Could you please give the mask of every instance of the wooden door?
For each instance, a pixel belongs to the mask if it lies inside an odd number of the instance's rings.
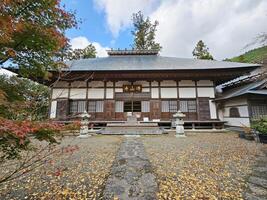
[[[69,106],[68,100],[66,99],[60,99],[62,100],[57,100],[56,118],[61,119],[66,119],[68,117],[69,109],[68,104]]]
[[[151,100],[150,103],[150,117],[151,121],[153,119],[160,119],[161,115],[161,102],[158,100]]]
[[[105,118],[107,120],[115,120],[115,101],[113,100],[105,100],[104,108]]]
[[[199,120],[210,120],[210,111],[209,102],[209,98],[204,97],[202,98],[198,98],[198,116]]]

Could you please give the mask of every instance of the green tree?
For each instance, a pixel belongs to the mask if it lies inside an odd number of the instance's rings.
[[[69,60],[88,59],[86,58],[95,58],[97,53],[96,50],[96,49],[93,44],[89,44],[86,48],[82,49],[72,49],[70,44],[69,43],[65,43],[67,44],[57,52],[55,58],[56,59],[60,62],[66,61]]]
[[[37,83],[25,78],[19,78],[15,76],[9,77],[1,74],[0,79],[0,117],[16,120],[23,120],[27,119],[34,120],[42,120],[47,118],[47,114],[49,102],[49,97],[50,91],[48,87]]]
[[[200,40],[197,44],[195,48],[192,53],[194,57],[197,57],[195,58],[199,59],[214,60],[213,57],[209,52],[209,48],[206,46],[202,40]]]
[[[134,41],[133,48],[140,50],[150,50],[154,49],[157,50],[161,50],[162,48],[159,43],[155,42],[155,36],[158,24],[159,24],[157,20],[153,23],[151,22],[149,17],[148,16],[145,20],[144,16],[140,10],[138,13],[134,13],[132,17],[133,24],[134,30],[133,29],[132,34],[134,37]]]
[[[60,63],[56,62],[53,55],[66,44],[67,40],[64,34],[65,30],[76,26],[77,24],[74,13],[66,11],[59,0],[2,0],[0,4],[0,67],[5,63],[11,63],[19,68],[19,73],[25,77],[37,78],[45,76],[49,68],[56,68],[60,67]]]
[[[67,58],[67,59],[72,60],[84,59],[91,58],[95,58],[96,56],[96,48],[93,46],[95,45],[89,44],[86,48],[82,49],[75,49],[71,51]]]
[[[71,47],[71,46],[68,41],[66,44],[55,53],[54,58],[57,62],[63,62],[67,60],[69,60],[70,56],[71,57],[73,50]]]

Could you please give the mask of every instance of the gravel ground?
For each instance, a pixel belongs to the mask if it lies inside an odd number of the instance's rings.
[[[54,155],[47,163],[24,176],[20,178],[5,184],[0,190],[1,199],[45,199],[49,200],[54,199],[101,199],[102,193],[113,162],[121,142],[121,137],[105,136],[96,136],[85,139],[79,139],[75,137],[66,137],[60,145],[65,147],[68,145],[75,146],[77,145],[79,149],[72,152],[70,149],[66,148],[64,153],[59,155]],[[0,173],[4,173],[5,169],[1,169]]]
[[[213,133],[208,134],[202,133],[201,134],[191,135],[185,138],[176,138],[172,135],[168,135],[143,137],[144,146],[149,157],[158,180],[159,190],[157,195],[159,199],[243,199],[243,194],[246,187],[247,178],[251,171],[257,155],[261,154],[261,147],[266,149],[266,145],[258,144],[238,138],[236,134],[231,133],[217,134]]]
[[[156,175],[158,187],[157,199],[243,199],[243,195],[248,187],[250,173],[251,173],[257,157],[262,154],[262,149],[267,150],[267,145],[258,144],[238,138],[237,134],[229,133],[220,134],[218,133],[200,133],[183,138],[177,138],[172,135],[150,136],[144,136],[139,138],[144,145],[145,150],[142,154],[147,155],[152,166],[152,172]],[[79,139],[75,137],[65,137],[60,145],[65,146],[69,145],[73,146],[77,145],[79,149],[72,152],[70,148],[63,148],[61,154],[55,155],[42,166],[14,181],[7,183],[0,188],[0,200],[23,199],[43,199],[47,200],[56,199],[103,199],[103,191],[121,143],[125,138],[121,136],[94,136],[86,139]],[[11,168],[7,167],[0,169],[0,175]]]

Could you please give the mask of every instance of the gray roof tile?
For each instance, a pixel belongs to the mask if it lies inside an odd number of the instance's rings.
[[[261,65],[257,64],[251,64],[231,62],[217,61],[205,60],[193,59],[170,57],[165,57],[154,55],[139,55],[135,56],[132,55],[128,56],[112,56],[101,58],[85,59],[70,61],[66,62],[67,66],[71,68],[65,70],[78,71],[118,71],[145,70],[143,71],[152,70],[191,70],[214,69],[229,69],[234,68],[253,67],[257,67]]]
[[[218,98],[216,98],[216,101],[224,100],[229,99],[240,96],[250,93],[251,94],[256,94],[267,95],[267,93],[265,89],[263,89],[257,90],[257,88],[261,86],[267,82],[267,79],[263,79],[261,80],[244,85],[236,88],[234,88],[226,92],[224,92],[222,96]]]

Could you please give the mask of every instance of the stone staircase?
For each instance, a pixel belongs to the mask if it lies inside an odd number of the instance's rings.
[[[156,126],[130,126],[124,125],[126,126],[119,126],[114,125],[110,126],[107,126],[101,133],[105,135],[152,135],[163,134],[164,130],[160,129],[160,127]]]
[[[138,122],[135,116],[130,116],[128,118],[127,116],[127,121],[123,123],[108,123],[104,130],[103,130],[100,132],[104,135],[154,135],[163,134],[164,130],[160,128],[156,122]]]

